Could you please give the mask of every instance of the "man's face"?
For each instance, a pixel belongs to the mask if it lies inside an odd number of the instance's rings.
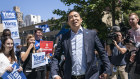
[[[131,27],[135,27],[138,23],[139,19],[135,16],[137,15],[131,15],[129,18],[129,24]]]
[[[120,42],[122,39],[122,34],[119,32],[115,33],[117,34],[116,40]]]
[[[36,39],[42,39],[42,31],[38,30],[37,31],[35,34]]]
[[[80,27],[82,22],[82,18],[80,17],[79,13],[78,13],[74,11],[72,12],[68,15],[68,24],[70,25],[71,29],[78,28]]]

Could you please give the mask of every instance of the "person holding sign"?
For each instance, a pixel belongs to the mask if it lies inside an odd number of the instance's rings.
[[[37,52],[42,52],[43,49],[40,48],[40,41],[43,41],[42,38],[43,33],[42,35],[43,30],[40,28],[36,28],[35,31],[34,36],[35,34],[35,47]],[[46,66],[41,66],[37,68],[36,67],[37,73],[37,79],[45,79],[46,73]]]
[[[14,54],[13,40],[11,37],[5,37],[4,39],[3,37],[2,44],[0,52],[0,59],[1,57],[0,62],[0,78],[6,71],[11,72],[13,71],[13,69],[12,65],[16,62],[17,62],[17,60]],[[23,70],[21,66],[20,66],[18,70],[16,71],[20,71],[19,72]]]
[[[36,73],[35,69],[32,69],[32,53],[35,53],[35,44],[34,46],[35,42],[35,37],[32,35],[30,33],[27,37],[27,41],[26,39],[27,43],[27,46],[23,46],[21,49],[21,59],[23,62],[23,71],[26,76],[27,79],[36,79]]]

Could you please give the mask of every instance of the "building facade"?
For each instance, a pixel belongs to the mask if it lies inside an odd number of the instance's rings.
[[[23,20],[23,14],[24,13],[20,12],[20,8],[18,6],[14,6],[13,8],[16,13],[18,25],[20,29],[22,27],[24,23]]]
[[[28,26],[33,25],[39,23],[41,23],[41,16],[37,15],[26,15],[24,19],[24,26]]]

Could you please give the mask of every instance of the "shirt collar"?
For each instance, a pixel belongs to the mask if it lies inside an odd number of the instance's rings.
[[[77,32],[78,33],[74,33],[71,29],[71,34],[74,34],[83,33],[83,29],[84,28],[80,27]]]

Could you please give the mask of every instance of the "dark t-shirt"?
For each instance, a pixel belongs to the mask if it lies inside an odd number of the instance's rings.
[[[116,66],[121,66],[126,65],[125,56],[125,54],[121,54],[121,53],[113,43],[111,46],[110,44],[110,48],[112,52],[111,61],[112,64]],[[122,48],[127,48],[121,44],[123,43],[118,43],[118,47],[119,46]]]
[[[23,68],[24,72],[26,70],[31,70],[32,68],[32,56],[33,50],[31,50],[27,58],[23,63]],[[24,46],[21,48],[21,52],[26,52],[28,48],[26,47],[28,46]]]
[[[23,64],[23,68],[24,72],[26,70],[31,70],[32,68],[32,56],[33,50],[31,50],[27,58],[24,62]],[[40,70],[45,70],[46,68],[46,66],[40,66],[42,67],[38,67],[35,69]],[[23,46],[25,47],[22,47],[21,52],[26,52],[27,50],[27,46]]]

